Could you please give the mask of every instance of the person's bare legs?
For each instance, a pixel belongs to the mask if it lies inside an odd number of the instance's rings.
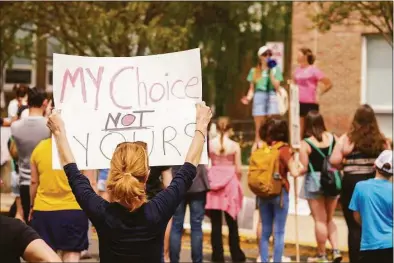
[[[81,254],[80,252],[63,251],[62,252],[62,258],[63,262],[79,262]]]
[[[325,202],[327,217],[327,219],[328,239],[331,245],[333,255],[333,259],[335,263],[337,263],[341,261],[342,260],[342,256],[340,251],[338,248],[338,236],[337,227],[333,219],[336,207],[338,202],[338,198],[334,198],[336,199],[326,199]]]
[[[317,245],[318,252],[319,256],[325,256],[326,254],[326,242],[328,238],[327,220],[327,216],[325,204],[325,199],[323,198],[318,198],[320,199],[311,200],[313,199],[308,200],[308,202],[312,215],[313,218],[315,222],[315,233]]]
[[[256,147],[258,142],[262,139],[260,137],[259,134],[260,127],[264,124],[265,118],[265,116],[254,116],[255,128],[255,136],[254,147]]]
[[[338,198],[334,199],[327,199],[325,200],[325,204],[327,216],[328,238],[333,250],[338,248],[338,238],[337,227],[333,219],[336,207],[337,207]]]
[[[165,233],[164,242],[164,262],[170,262],[170,237],[172,222],[172,218],[171,218],[167,225]]]

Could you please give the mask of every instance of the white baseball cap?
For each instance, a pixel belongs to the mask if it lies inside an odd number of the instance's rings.
[[[375,163],[376,168],[387,173],[392,175],[393,173],[393,151],[391,150],[384,150],[379,156],[376,160]]]
[[[258,56],[260,56],[266,52],[266,51],[270,50],[267,46],[263,46],[259,48],[258,53],[257,51]]]

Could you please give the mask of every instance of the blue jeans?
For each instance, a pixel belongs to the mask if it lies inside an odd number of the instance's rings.
[[[192,261],[195,263],[199,263],[203,261],[203,240],[202,223],[204,218],[205,212],[205,205],[206,201],[205,196],[203,197],[198,196],[198,198],[190,197],[183,200],[178,207],[175,212],[172,219],[172,226],[170,236],[170,259],[172,263],[178,263],[180,255],[182,234],[183,230],[184,216],[185,216],[186,204],[189,204],[190,210],[191,239],[192,257]]]
[[[280,206],[280,196],[275,197],[271,199],[260,199],[259,205],[260,215],[262,223],[262,236],[260,242],[261,256],[262,262],[269,262],[269,240],[274,228],[274,249],[273,262],[281,262],[284,248],[284,233],[286,221],[288,213],[289,205],[289,194],[284,188],[282,197],[283,207]]]

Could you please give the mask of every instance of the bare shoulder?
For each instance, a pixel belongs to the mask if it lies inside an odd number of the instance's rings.
[[[310,145],[304,140],[303,141],[302,139],[301,144],[300,150],[308,153],[311,151]]]
[[[346,133],[342,135],[339,137],[339,142],[343,144],[350,144],[350,140],[348,134]]]

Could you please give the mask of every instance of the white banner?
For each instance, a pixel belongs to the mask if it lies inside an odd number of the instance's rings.
[[[290,118],[290,138],[291,144],[293,149],[299,149],[301,144],[300,124],[299,105],[299,90],[297,85],[291,84],[290,87]]]
[[[282,42],[267,42],[266,45],[272,52],[272,58],[276,60],[282,72],[284,72],[284,43]]]
[[[290,175],[288,175],[290,185],[289,200],[289,214],[296,214],[295,205],[295,200],[296,196],[295,193],[297,193],[297,215],[307,216],[311,213],[307,200],[299,197],[302,191],[304,183],[305,176],[301,176],[296,178],[297,179],[291,178],[290,179]],[[297,181],[297,190],[294,183],[296,179]]]
[[[112,155],[117,145],[125,141],[143,141],[148,144],[149,162],[151,166],[166,165],[182,165],[195,131],[195,103],[202,101],[202,84],[200,54],[199,49],[185,51],[158,55],[135,57],[86,57],[54,54],[53,61],[53,88],[55,107],[61,110],[61,114],[65,124],[68,139],[79,168],[84,169],[98,169],[109,168]],[[56,144],[53,144],[53,169],[60,169]],[[201,164],[207,164],[207,154],[205,146]]]

